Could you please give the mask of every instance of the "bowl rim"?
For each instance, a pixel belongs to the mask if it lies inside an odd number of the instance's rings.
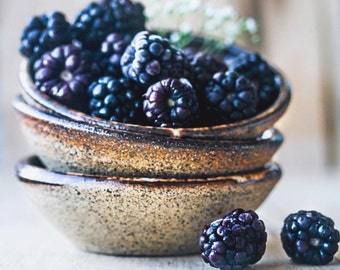
[[[137,133],[149,133],[173,137],[245,137],[250,136],[248,131],[258,128],[263,125],[262,131],[266,130],[272,122],[277,121],[285,112],[290,102],[291,96],[291,88],[290,84],[282,75],[282,73],[278,72],[282,84],[277,98],[271,106],[253,117],[242,120],[234,123],[217,125],[200,127],[191,127],[181,128],[161,127],[126,123],[111,121],[88,115],[87,114],[68,107],[52,99],[45,93],[37,89],[29,75],[29,63],[28,59],[23,59],[20,65],[19,74],[19,80],[24,92],[32,99],[41,106],[45,107],[47,111],[56,115],[76,121],[86,123],[90,125],[111,129],[129,131]],[[233,135],[236,128],[242,131],[241,134]]]
[[[267,181],[274,178],[281,177],[282,172],[279,164],[273,161],[269,162],[262,168],[249,172],[242,172],[212,177],[202,178],[195,177],[191,178],[177,178],[171,177],[167,178],[157,177],[130,177],[110,176],[86,174],[71,172],[59,172],[50,170],[43,166],[38,156],[32,155],[19,160],[15,166],[15,173],[20,182],[31,184],[36,184],[54,186],[69,186],[90,183],[116,183],[118,182],[124,184],[142,184],[155,186],[162,185],[194,184],[215,183],[230,183],[230,185],[243,185]]]
[[[14,99],[12,103],[15,110],[26,117],[32,118],[41,122],[43,122],[49,125],[52,124],[64,128],[69,128],[86,132],[107,136],[113,136],[118,133],[125,134],[130,134],[133,136],[140,136],[140,134],[129,130],[119,130],[108,129],[104,127],[94,127],[87,123],[82,122],[78,122],[72,119],[62,118],[58,117],[54,114],[50,114],[37,108],[32,106],[25,101],[21,94],[18,94]],[[259,143],[263,143],[267,141],[279,141],[282,143],[284,140],[284,136],[281,131],[274,127],[270,127],[257,136],[248,138],[235,138],[235,139],[227,137],[220,138],[206,137],[184,137],[180,139],[183,141],[194,142],[198,140],[207,142],[216,141],[233,144],[233,145],[244,144],[249,144],[253,145]],[[147,133],[142,136],[152,136],[154,139],[159,138],[166,138],[169,140],[178,140],[178,137],[170,137],[168,138],[158,134]]]

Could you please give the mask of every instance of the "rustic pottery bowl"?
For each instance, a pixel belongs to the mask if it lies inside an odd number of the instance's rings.
[[[106,128],[83,121],[77,121],[47,113],[27,104],[19,95],[14,101],[14,106],[16,110],[19,122],[26,137],[45,166],[54,171],[126,176],[199,177],[207,177],[231,174],[238,172],[249,171],[260,168],[270,161],[282,143],[283,137],[279,131],[274,129],[267,130],[258,136],[250,139],[230,139],[222,137],[213,138],[209,135],[200,137],[174,136],[146,131],[147,127],[135,125],[134,130],[128,129],[122,129]],[[206,129],[205,133],[209,133]]]
[[[280,178],[281,174],[280,167],[274,163],[269,163],[264,167],[256,171],[232,175],[208,178],[191,178],[187,179],[163,178],[134,178],[112,177],[67,173],[60,173],[45,169],[37,157],[33,156],[19,162],[16,167],[16,175],[33,201],[49,219],[59,229],[80,248],[90,252],[121,255],[184,255],[198,252],[198,238],[204,226],[210,223],[235,208],[255,209],[263,202]]]
[[[223,125],[219,125],[210,127],[184,128],[166,128],[136,125],[104,120],[99,118],[90,116],[76,110],[71,109],[50,98],[47,94],[37,89],[30,78],[28,70],[28,61],[23,61],[20,68],[19,77],[22,86],[21,91],[24,99],[28,104],[41,110],[57,116],[70,119],[79,122],[83,122],[94,127],[99,127],[107,129],[122,130],[139,134],[141,136],[146,133],[157,135],[161,135],[169,137],[175,137],[184,138],[182,137],[195,138],[200,137],[208,139],[209,138],[238,139],[253,139],[259,136],[265,131],[273,126],[285,112],[289,104],[291,96],[291,91],[289,83],[281,76],[282,84],[279,95],[275,102],[266,110],[251,118],[235,123]]]

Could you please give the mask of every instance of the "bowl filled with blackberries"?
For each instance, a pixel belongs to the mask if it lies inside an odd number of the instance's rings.
[[[173,255],[199,252],[198,240],[202,227],[224,213],[236,208],[255,209],[262,203],[281,177],[281,167],[273,158],[283,142],[283,134],[275,125],[287,109],[291,96],[290,84],[281,73],[259,53],[233,43],[223,46],[216,41],[197,35],[190,36],[190,42],[181,47],[171,40],[172,31],[160,31],[146,27],[145,7],[141,3],[129,1],[104,0],[90,3],[70,22],[62,12],[56,11],[34,16],[23,29],[19,51],[24,58],[19,73],[22,90],[13,103],[19,124],[33,152],[32,156],[18,162],[16,173],[21,183],[27,187],[32,198],[57,225],[79,246],[86,250],[99,253],[133,255]],[[97,224],[89,230],[84,229],[84,224]],[[71,218],[76,211],[78,218]]]

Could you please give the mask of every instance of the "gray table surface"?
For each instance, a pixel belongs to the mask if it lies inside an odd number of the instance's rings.
[[[51,224],[42,215],[29,200],[14,175],[14,170],[10,168],[1,171],[0,190],[0,270],[36,269],[67,269],[73,270],[84,269],[137,269],[141,270],[148,269],[188,269],[203,270],[213,269],[202,261],[199,255],[176,257],[129,257],[109,256],[87,253],[79,250]],[[328,171],[306,170],[290,168],[285,170],[283,176],[278,184],[266,200],[257,211],[261,219],[265,222],[269,236],[266,252],[261,261],[250,269],[340,269],[340,252],[337,253],[334,262],[324,267],[313,267],[297,265],[291,262],[284,252],[281,246],[279,235],[283,220],[289,213],[302,209],[315,209],[334,219],[337,229],[340,229],[340,171]]]

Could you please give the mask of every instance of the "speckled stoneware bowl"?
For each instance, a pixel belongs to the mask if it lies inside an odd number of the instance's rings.
[[[16,169],[16,175],[33,201],[58,228],[81,249],[92,252],[109,254],[130,255],[184,255],[198,252],[198,239],[203,227],[237,207],[241,207],[245,209],[256,209],[268,195],[280,178],[281,174],[280,167],[274,163],[268,163],[265,167],[251,173],[244,173],[213,178],[168,179],[162,178],[122,178],[53,172],[44,168],[37,157],[33,156],[18,163]]]
[[[22,130],[35,152],[49,169],[62,172],[75,172],[108,175],[133,176],[145,176],[200,177],[224,175],[244,171],[248,171],[263,167],[271,159],[282,143],[283,137],[281,133],[274,129],[267,130],[256,138],[239,140],[220,138],[200,137],[194,138],[171,136],[162,134],[116,129],[110,129],[56,116],[39,110],[25,103],[19,95],[14,102],[15,107]],[[145,128],[141,126],[141,131]]]
[[[21,90],[23,97],[28,104],[41,110],[57,116],[70,119],[79,122],[83,122],[94,127],[99,127],[116,130],[123,130],[136,133],[141,136],[144,134],[151,134],[172,137],[204,138],[243,139],[253,139],[260,135],[266,130],[274,126],[286,110],[289,104],[291,96],[291,91],[289,83],[281,76],[282,85],[277,100],[266,110],[251,118],[235,123],[224,125],[219,125],[210,127],[188,128],[164,128],[147,126],[141,127],[140,125],[128,124],[105,120],[95,117],[90,116],[75,110],[69,108],[52,99],[46,94],[35,87],[27,71],[28,67],[27,61],[22,61],[21,68],[19,74],[19,78],[22,86]]]

